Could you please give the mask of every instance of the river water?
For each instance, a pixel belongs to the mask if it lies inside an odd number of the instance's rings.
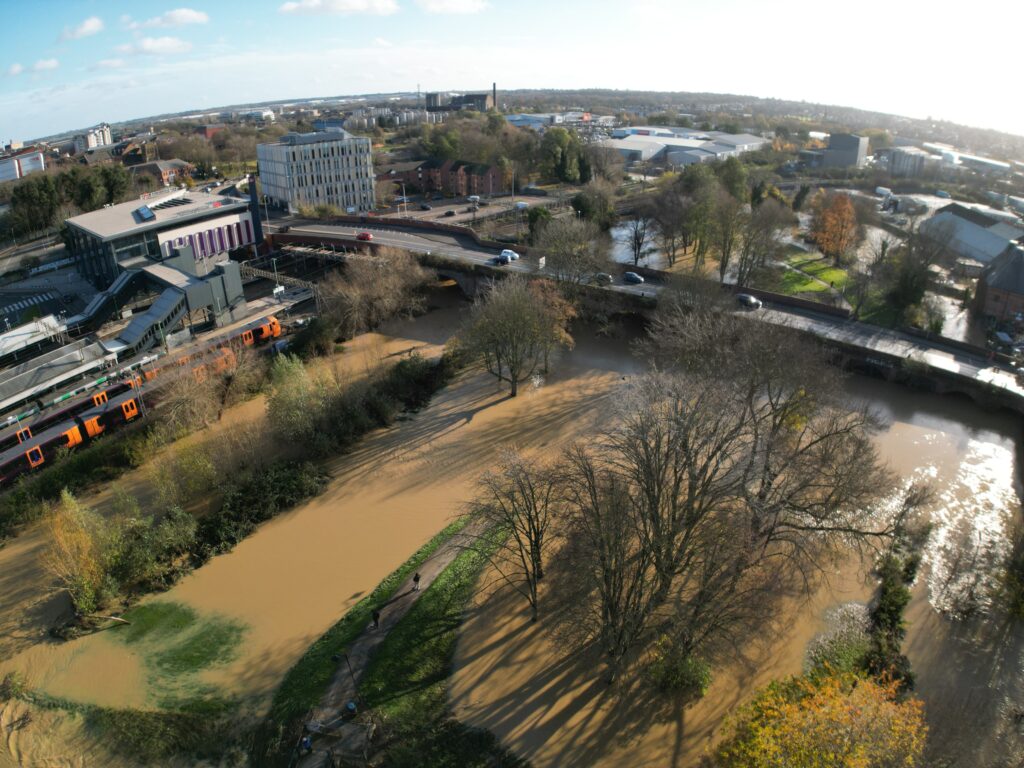
[[[264,710],[277,683],[310,643],[417,548],[463,509],[477,477],[492,465],[501,448],[512,443],[528,451],[551,452],[607,426],[618,392],[642,367],[631,351],[631,333],[600,337],[583,328],[548,380],[538,380],[512,400],[485,374],[464,374],[415,417],[367,437],[354,452],[330,463],[331,483],[322,496],[267,524],[231,552],[215,559],[167,592],[144,600],[185,606],[206,622],[229,621],[243,628],[239,647],[192,682],[242,700],[251,712]],[[937,523],[911,609],[907,647],[934,730],[950,729],[968,747],[997,754],[1014,707],[1021,706],[1019,627],[998,624],[985,613],[983,571],[1003,551],[1009,522],[1021,514],[1016,450],[1022,426],[1018,418],[982,412],[968,402],[911,392],[872,379],[851,378],[849,396],[867,401],[890,422],[878,437],[881,453],[907,482],[924,476],[934,481],[938,499],[932,512]],[[470,619],[462,639],[452,696],[461,717],[489,727],[538,765],[588,764],[587,755],[606,765],[621,765],[628,749],[636,765],[692,764],[672,761],[699,753],[724,714],[752,688],[778,675],[799,672],[804,645],[823,627],[822,615],[838,602],[867,599],[871,590],[860,568],[835,573],[828,588],[799,606],[765,646],[768,660],[753,674],[717,676],[704,712],[690,713],[685,736],[669,722],[636,723],[645,712],[618,705],[615,717],[628,720],[631,742],[599,742],[594,732],[605,720],[586,716],[603,697],[569,697],[545,687],[528,697],[516,693],[525,679],[541,680],[551,659],[540,636],[508,670],[500,666],[515,637],[527,638],[515,612],[500,614],[501,600],[492,600]],[[159,707],[165,681],[154,672],[159,646],[126,645],[111,631],[60,645],[42,641],[41,635],[60,602],[34,562],[42,545],[32,531],[0,553],[0,618],[9,613],[8,658],[0,660],[0,674],[11,668],[25,675],[30,685],[53,695],[110,706]],[[0,765],[98,766],[118,763],[83,731],[76,716],[35,712],[32,724],[6,731],[0,739]],[[466,307],[449,295],[427,316],[394,324],[387,334],[369,334],[346,345],[346,355],[385,359],[413,348],[435,355],[463,317]],[[20,704],[0,705],[0,724],[12,724],[24,712]],[[979,602],[976,618],[953,620],[947,616],[971,601]],[[579,670],[581,691],[592,691],[589,670]],[[586,745],[602,745],[599,752],[587,753]]]

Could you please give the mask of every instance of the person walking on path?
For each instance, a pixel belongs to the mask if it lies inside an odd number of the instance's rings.
[[[416,572],[413,577],[413,591],[419,591],[420,587],[420,581],[421,577],[419,573],[420,572]]]
[[[379,630],[381,614],[378,609],[374,609],[372,613],[373,626],[372,627],[373,630]]]

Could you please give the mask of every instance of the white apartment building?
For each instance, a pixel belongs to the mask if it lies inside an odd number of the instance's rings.
[[[371,142],[369,138],[353,136],[343,130],[334,129],[323,132],[285,135],[277,142],[257,145],[257,156],[262,192],[271,204],[295,212],[299,205],[333,205],[351,213],[371,211],[375,205]]]
[[[102,124],[88,131],[84,134],[78,135],[74,137],[74,145],[75,153],[79,154],[96,147],[102,146],[106,146],[113,143],[110,128],[108,124]]]

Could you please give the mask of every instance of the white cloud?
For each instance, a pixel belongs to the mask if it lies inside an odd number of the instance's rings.
[[[22,73],[24,70],[23,66],[19,63],[14,63],[9,66],[6,72],[7,76],[16,76]]]
[[[104,29],[103,21],[98,17],[94,16],[86,19],[77,26],[73,28],[65,27],[60,39],[62,40],[79,39],[96,34]]]
[[[164,28],[181,26],[191,24],[206,24],[209,20],[209,16],[204,12],[187,8],[180,8],[166,12],[162,15],[139,22],[133,22],[127,17],[122,17],[122,21],[132,30],[147,28]]]
[[[118,58],[114,58],[112,59],[104,59],[97,62],[92,68],[95,69],[117,69],[125,66],[125,60]]]
[[[180,54],[188,52],[192,46],[190,42],[169,36],[161,37],[147,37],[141,38],[133,44],[125,44],[117,47],[117,51],[123,54],[130,55],[138,54],[155,55]]]
[[[374,45],[378,47],[385,48],[389,48],[393,46],[393,43],[386,39],[378,37],[373,40]]]
[[[481,12],[489,6],[486,0],[416,0],[417,5],[426,12],[434,14],[473,14]]]
[[[297,0],[283,3],[278,10],[283,13],[314,14],[342,14],[365,13],[380,15],[388,15],[398,12],[398,6],[396,0]]]
[[[50,71],[55,70],[59,67],[59,63],[57,59],[50,58],[52,59],[47,59],[39,60],[34,64],[32,68],[34,72]]]

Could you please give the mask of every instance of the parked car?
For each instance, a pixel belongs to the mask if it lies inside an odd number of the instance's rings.
[[[642,284],[645,282],[644,278],[640,275],[632,271],[628,271],[623,274],[623,278],[624,282],[632,284]]]
[[[737,302],[742,306],[749,309],[760,309],[762,306],[762,301],[756,297],[745,293],[740,293],[735,295]]]
[[[506,255],[508,253],[504,251],[495,258],[495,263],[498,265],[508,265],[511,261],[510,257]]]
[[[594,282],[599,285],[609,285],[613,283],[613,278],[611,274],[605,273],[596,273],[594,276]]]
[[[448,209],[450,210],[445,211],[444,216],[447,217],[452,217],[456,215],[456,211],[452,209]]]
[[[504,249],[501,253],[501,257],[506,257],[510,260],[518,260],[521,256],[513,250],[509,249]]]
[[[421,203],[419,207],[421,209],[419,210],[428,211],[432,210],[432,206],[430,204],[426,203]]]
[[[360,241],[369,241],[373,239],[372,233],[363,231],[356,234],[356,239]]]

